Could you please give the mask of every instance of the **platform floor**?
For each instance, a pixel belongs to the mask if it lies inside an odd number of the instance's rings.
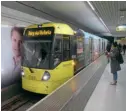
[[[125,62],[123,65],[121,65],[122,70],[118,72],[118,84],[116,86],[110,85],[110,83],[112,80],[112,74],[110,72],[110,64],[107,65],[105,70],[98,84],[95,89],[86,106],[84,110],[85,111],[126,111],[126,56],[124,56]]]

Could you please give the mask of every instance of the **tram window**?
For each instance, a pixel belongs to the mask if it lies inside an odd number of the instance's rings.
[[[54,46],[54,50],[53,63],[53,67],[56,67],[62,60],[62,39],[56,38],[55,41]]]
[[[102,40],[102,52],[104,49],[104,42]]]
[[[63,60],[66,61],[70,59],[70,37],[68,36],[69,37],[64,37],[63,40]]]
[[[23,52],[24,50],[23,55],[23,62],[22,64],[27,67],[38,68],[49,68],[49,61],[51,46],[51,41],[43,41],[45,40],[39,41],[34,41],[30,40],[32,41],[25,41],[23,45]]]
[[[71,44],[71,50],[72,58],[76,58],[77,45],[77,43],[76,36],[73,36],[71,41],[72,43],[71,42],[72,46]]]
[[[53,57],[54,62],[53,60],[53,66],[55,67],[61,62],[62,58],[62,54],[55,54],[54,59]]]
[[[83,53],[83,47],[84,49],[83,45],[83,41],[81,40],[77,40],[77,54],[79,54]]]
[[[54,52],[61,52],[61,48],[62,50],[61,45],[61,41],[62,43],[61,39],[56,39],[55,42],[54,48]]]

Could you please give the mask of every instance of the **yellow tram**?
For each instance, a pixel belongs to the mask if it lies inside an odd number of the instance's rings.
[[[83,34],[77,35],[70,26],[66,24],[49,22],[50,23],[45,23],[38,25],[32,25],[25,28],[24,34],[23,51],[22,72],[22,85],[23,89],[24,89],[31,92],[43,94],[48,94],[50,93],[62,84],[73,76],[76,71],[83,67],[84,67],[83,54],[83,49],[84,45],[83,38]],[[78,40],[79,45],[75,44]]]

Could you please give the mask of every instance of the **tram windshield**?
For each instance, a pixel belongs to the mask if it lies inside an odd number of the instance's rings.
[[[33,40],[35,41],[31,40],[27,40],[29,41],[25,41],[23,44],[23,66],[33,68],[49,68],[50,53],[51,51],[51,40],[46,40],[48,41],[44,40]]]

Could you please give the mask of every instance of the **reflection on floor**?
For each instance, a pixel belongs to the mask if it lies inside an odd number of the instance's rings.
[[[112,80],[112,74],[110,72],[110,64],[108,64],[98,84],[92,95],[87,104],[84,110],[85,111],[126,111],[126,56],[124,56],[125,62],[125,63],[121,65],[122,70],[118,72],[118,84],[116,86],[110,85],[110,83]]]

